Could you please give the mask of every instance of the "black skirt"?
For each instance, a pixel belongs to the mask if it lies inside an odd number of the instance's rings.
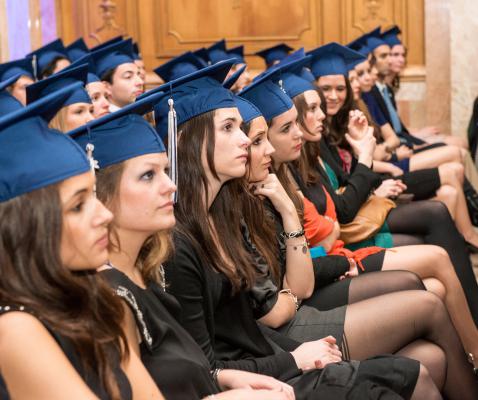
[[[316,375],[307,373],[303,375],[298,385],[294,385],[297,399],[305,399],[309,400],[318,399],[351,400],[367,399],[378,400],[410,399],[415,387],[418,378],[420,365],[417,361],[393,355],[375,357],[362,361],[353,361],[345,363],[330,364],[323,371],[318,380]]]
[[[405,193],[414,195],[414,200],[424,200],[435,196],[436,192],[440,187],[441,185],[438,168],[429,168],[410,172],[405,174],[400,178],[407,187]]]

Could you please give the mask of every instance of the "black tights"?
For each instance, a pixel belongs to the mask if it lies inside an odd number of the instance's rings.
[[[408,290],[425,290],[425,286],[417,275],[408,271],[381,271],[362,274],[353,278],[335,282],[319,289],[315,291],[310,298],[304,300],[304,304],[322,311],[330,310],[344,305],[351,304],[367,299],[393,292]],[[335,294],[341,292],[346,292],[341,296],[336,296]]]
[[[431,244],[439,246],[446,250],[451,260],[463,289],[472,315],[475,323],[478,327],[478,286],[474,274],[464,239],[458,231],[445,205],[438,201],[420,201],[402,205],[390,211],[387,220],[391,232],[404,235],[419,235],[426,244]]]
[[[378,354],[393,353],[419,360],[427,369],[437,387],[444,390],[450,399],[466,396],[470,398],[478,394],[478,385],[471,371],[471,366],[467,361],[461,344],[443,303],[438,297],[426,291],[420,278],[412,272],[404,271],[382,271],[363,274],[351,279],[336,282],[318,290],[304,303],[323,311],[348,304],[345,323],[345,340],[342,347],[347,349],[347,358],[360,360]],[[343,286],[348,287],[348,297],[346,301],[333,296],[334,292],[343,290]],[[417,392],[427,392],[426,379],[417,386]]]
[[[346,316],[344,330],[351,359],[362,360],[373,355],[391,353],[406,356],[420,361],[428,369],[435,380],[436,385],[440,387],[444,379],[443,390],[448,399],[478,399],[478,383],[467,360],[459,339],[442,301],[432,293],[421,290],[391,293],[352,304],[348,306]],[[443,370],[442,350],[446,358],[446,371]]]

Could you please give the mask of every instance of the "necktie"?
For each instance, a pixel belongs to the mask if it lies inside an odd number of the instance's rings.
[[[402,131],[402,125],[399,118],[398,114],[391,100],[390,95],[390,94],[386,85],[381,89],[383,99],[385,103],[391,119],[391,123],[394,130],[399,135]]]

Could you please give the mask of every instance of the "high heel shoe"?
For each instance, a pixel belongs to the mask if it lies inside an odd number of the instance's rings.
[[[476,367],[475,366],[475,358],[473,354],[474,353],[467,353],[467,358],[469,363],[473,365],[473,372],[476,378],[478,379],[478,368]]]

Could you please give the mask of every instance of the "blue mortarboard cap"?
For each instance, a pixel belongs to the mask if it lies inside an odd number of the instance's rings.
[[[42,74],[47,66],[56,58],[64,58],[69,60],[66,50],[61,39],[57,39],[44,46],[28,54],[27,56],[36,56],[37,70],[38,74]]]
[[[245,46],[241,45],[235,47],[228,50],[227,53],[229,59],[236,59],[236,64],[241,64],[245,63],[244,56],[244,47]]]
[[[118,35],[120,36],[113,37],[113,38],[106,41],[95,46],[91,48],[90,47],[90,52],[93,52],[104,48],[123,41],[124,39],[122,35]]]
[[[222,39],[206,49],[208,53],[208,57],[211,63],[214,64],[220,61],[226,60],[231,58],[231,57],[227,52],[226,47],[226,43],[225,39]]]
[[[241,67],[236,71],[228,78],[223,82],[223,87],[227,89],[231,89],[231,88],[237,81],[244,71],[246,70],[247,66],[248,65],[244,65]]]
[[[117,67],[122,64],[129,63],[134,63],[133,45],[131,38],[114,43],[109,46],[104,47],[91,53],[91,55],[96,65],[96,75],[101,79],[105,73]]]
[[[202,62],[192,53],[188,51],[179,56],[174,58],[162,65],[153,70],[159,76],[166,82],[177,79],[181,77],[192,73],[204,67]]]
[[[322,76],[331,75],[347,75],[350,68],[359,63],[366,60],[366,57],[359,53],[346,47],[334,42],[328,44],[311,51],[307,54],[312,56],[311,65],[311,71],[316,79]]]
[[[248,123],[258,117],[262,116],[262,114],[256,106],[252,103],[244,98],[238,96],[234,96],[235,102],[240,113],[244,123]]]
[[[63,106],[66,106],[77,103],[91,103],[91,100],[84,87],[86,83],[88,69],[88,65],[84,63],[84,65],[74,68],[61,71],[31,85],[27,86],[26,90],[27,100],[27,104],[34,102],[43,97],[60,89],[68,86],[74,83],[80,82],[81,84],[77,89],[71,92],[69,98],[65,99]]]
[[[302,78],[312,83],[316,82],[315,81],[315,78],[310,69],[310,67],[303,67],[299,74],[298,75]]]
[[[192,52],[199,60],[203,65],[203,67],[205,67],[209,65],[209,59],[207,50],[203,47]]]
[[[64,102],[76,85],[72,85],[46,96],[26,107],[0,118],[0,201],[6,201],[13,198],[86,172],[90,170],[90,163],[82,150],[66,135],[48,128],[47,123],[42,117],[45,113],[45,109],[54,114],[62,107]]]
[[[11,85],[19,79],[21,75],[17,74],[5,80],[0,82],[0,117],[23,108],[23,105],[13,96],[9,92],[4,89]]]
[[[257,55],[265,60],[267,66],[272,66],[275,61],[279,61],[286,57],[289,52],[293,50],[293,48],[289,46],[284,43],[282,43],[272,47],[264,49],[255,53]]]
[[[366,43],[367,47],[371,50],[369,51],[372,52],[378,47],[383,45],[387,45],[388,47],[388,44],[382,39],[380,31],[380,27],[377,27],[366,35]]]
[[[289,54],[277,63],[268,68],[268,69],[255,77],[254,80],[255,81],[259,79],[263,76],[277,70],[281,69],[288,64],[296,62],[298,60],[302,59],[307,56],[306,55],[304,48],[301,48]],[[304,64],[307,65],[309,64]]]
[[[172,98],[174,101],[174,106],[177,116],[177,122],[178,126],[194,117],[216,109],[236,107],[232,93],[221,86],[230,69],[235,62],[232,60],[225,60],[173,81],[171,81],[154,90],[160,89],[168,93],[168,97],[158,103],[154,108],[156,123],[156,129],[163,138],[167,132],[169,107],[167,99]],[[148,92],[141,96],[146,97]]]
[[[381,35],[382,40],[386,42],[390,47],[392,47],[396,45],[401,45],[402,43],[398,36],[401,32],[400,28],[396,25],[391,28],[383,32]]]
[[[79,59],[88,54],[89,54],[90,51],[86,45],[83,39],[84,38],[80,38],[75,41],[66,47],[65,49],[71,62],[73,62]]]
[[[99,77],[95,74],[96,68],[96,66],[93,59],[89,53],[88,53],[71,64],[63,70],[61,72],[68,70],[74,69],[80,66],[87,64],[88,65],[88,69],[86,84],[87,84],[100,81]]]
[[[142,59],[139,47],[139,44],[136,42],[134,42],[133,45],[133,52],[134,60],[140,60]]]
[[[252,102],[260,111],[264,117],[268,121],[277,116],[287,111],[293,107],[293,103],[290,97],[285,92],[276,82],[280,79],[281,72],[279,69],[265,74],[250,85],[243,89],[238,95]]]
[[[282,81],[282,86],[286,92],[289,97],[292,98],[309,90],[315,90],[316,86],[308,80],[304,79],[298,75],[302,70],[305,66],[309,65],[312,56],[306,56],[293,61],[288,63],[284,65],[280,68],[280,74],[276,77]]]
[[[99,168],[104,168],[138,156],[154,153],[161,153],[166,151],[162,141],[154,129],[142,116],[153,110],[153,105],[160,101],[167,94],[160,92],[130,104],[113,113],[108,114],[98,119],[92,121],[68,133],[84,150],[89,143],[94,145],[93,157],[98,163]]]
[[[33,60],[31,57],[28,57],[13,61],[11,61],[6,63],[0,64],[0,81],[3,81],[13,76],[18,76],[17,80],[21,76],[27,76],[34,80]]]
[[[371,51],[367,44],[366,45],[368,33],[357,38],[351,42],[346,45],[349,48],[356,51],[361,54],[365,56],[369,56],[368,55]]]

